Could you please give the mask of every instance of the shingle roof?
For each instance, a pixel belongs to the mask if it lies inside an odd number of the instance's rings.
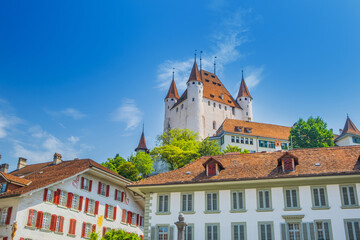
[[[240,87],[237,98],[242,97],[248,97],[252,99],[251,95],[250,94],[246,84],[243,75],[242,78],[241,82]]]
[[[342,137],[347,134],[349,134],[360,135],[360,131],[356,128],[355,124],[353,123],[349,117],[348,115],[346,121],[346,122],[343,129],[342,133],[337,138],[337,139]]]
[[[144,131],[143,131],[139,142],[138,147],[134,150],[136,151],[140,150],[144,150],[147,151],[148,149],[146,145],[144,133]]]
[[[0,176],[2,176],[6,181],[13,182],[16,184],[25,185],[27,185],[31,183],[31,180],[26,179],[15,176],[7,173],[1,172],[0,171]]]
[[[19,170],[11,172],[10,175],[17,176],[24,174],[26,174],[22,179],[32,181],[29,185],[22,187],[16,189],[11,191],[0,194],[0,198],[20,195],[39,188],[45,187],[49,185],[68,178],[77,174],[87,169],[94,167],[101,170],[105,171],[128,182],[132,182],[131,181],[119,175],[94,161],[90,159],[75,159],[68,161],[64,161],[56,165],[52,164],[52,162],[48,162],[46,163],[29,165]]]
[[[201,78],[198,68],[196,60],[193,65],[193,67],[191,73],[189,77],[188,82],[191,81],[201,81]]]
[[[200,183],[227,181],[234,181],[278,178],[295,177],[323,176],[356,174],[360,174],[359,164],[360,160],[360,146],[349,146],[345,147],[336,147],[324,148],[302,149],[291,150],[287,152],[298,159],[298,164],[294,172],[284,173],[278,165],[278,160],[286,153],[282,151],[267,153],[229,154],[230,155],[211,156],[221,163],[224,168],[217,176],[206,176],[204,169],[203,163],[209,160],[209,156],[200,158],[189,164],[181,168],[168,172],[156,175],[131,184],[130,187],[160,185]]]
[[[225,119],[221,126],[220,127],[217,131],[217,137],[223,131],[231,133],[241,134],[243,135],[256,136],[277,139],[288,140],[290,135],[290,131],[291,127],[276,125],[263,123],[243,121],[244,120],[229,119]],[[251,132],[249,133],[245,132],[243,128],[250,128]],[[242,132],[236,131],[237,126],[238,127],[242,127]]]
[[[165,99],[168,98],[174,98],[179,99],[179,95],[177,89],[174,79],[173,79],[171,83],[170,87],[166,96]]]

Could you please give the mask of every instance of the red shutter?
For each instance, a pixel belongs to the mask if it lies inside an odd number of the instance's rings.
[[[45,188],[44,191],[43,201],[46,201],[47,200],[47,196],[48,190],[49,189]]]
[[[76,224],[76,220],[74,219],[70,219],[69,234],[75,235]]]
[[[20,238],[20,240],[26,240],[24,238]]]
[[[60,194],[61,190],[60,189],[56,189],[58,190],[54,193],[54,197],[53,202],[55,204],[59,204],[60,200]]]
[[[108,216],[108,204],[106,204],[105,207],[105,218],[109,217]]]
[[[68,234],[72,234],[72,227],[73,223],[72,225],[73,219],[70,219],[69,227],[69,231]]]
[[[36,228],[42,228],[43,214],[44,213],[40,211],[37,213]]]
[[[106,227],[103,227],[103,231],[102,236],[105,236],[106,232]]]
[[[12,207],[9,207],[7,213],[6,223],[4,224],[9,225],[10,223],[11,215],[12,211]]]
[[[58,191],[56,191],[54,192],[53,203],[56,204],[57,203],[57,199]]]
[[[117,207],[114,207],[113,212],[114,210],[113,215],[113,220],[116,220],[117,211]]]
[[[140,218],[139,220],[139,214],[137,214],[136,222],[136,226],[139,226],[139,222]]]
[[[141,215],[140,220],[140,221],[139,225],[142,226],[143,226],[143,217]]]
[[[3,240],[8,240],[8,237],[3,237]]]
[[[73,193],[70,193],[69,191],[67,199],[67,207],[69,208],[73,207],[72,206]]]
[[[82,231],[82,237],[85,237],[86,226],[86,222],[83,222]]]
[[[123,209],[122,212],[122,217],[121,222],[125,223],[126,221],[126,214],[127,214],[125,209]]]
[[[99,201],[96,201],[95,203],[95,207],[94,214],[97,215],[98,215],[99,203]]]
[[[119,190],[115,189],[115,200],[117,200],[118,191]]]
[[[73,219],[73,224],[72,231],[73,229],[72,234],[76,235],[75,234],[76,232],[76,221],[77,220]]]
[[[81,189],[84,189],[84,177],[81,177]]]
[[[124,200],[124,194],[126,193],[122,192],[121,195],[121,202],[125,201]]]
[[[92,227],[92,232],[96,232],[96,224],[93,224]]]
[[[107,185],[106,192],[106,197],[109,197],[110,185]]]
[[[82,211],[83,200],[83,196],[80,196],[79,199],[79,205],[78,210],[81,211]]]
[[[33,214],[34,214],[34,210],[32,209],[30,209],[29,212],[28,217],[27,226],[31,226],[33,217],[34,217]],[[1,208],[0,210],[1,212]]]
[[[90,180],[89,183],[89,192],[93,191],[92,190],[92,180]]]
[[[56,229],[57,216],[56,215],[52,215],[51,218],[50,225],[50,229],[51,231],[55,231]]]
[[[85,203],[85,208],[84,212],[87,213],[88,212],[89,200],[87,197]]]
[[[127,222],[128,224],[132,224],[132,212],[128,211],[127,218]]]
[[[212,163],[208,165],[208,175],[211,176],[216,175],[216,163]]]
[[[59,228],[59,232],[61,232],[62,234],[63,231],[64,217],[60,217]]]
[[[98,187],[98,194],[101,194],[101,182],[99,180]]]

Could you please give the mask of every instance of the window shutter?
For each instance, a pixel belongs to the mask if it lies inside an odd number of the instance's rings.
[[[122,192],[121,195],[121,202],[125,201],[124,200],[124,194],[126,193]]]
[[[85,203],[85,208],[84,212],[87,213],[88,212],[89,200],[87,197]]]
[[[73,232],[74,236],[76,232],[76,221],[77,220],[73,219]]]
[[[73,225],[73,219],[70,219],[69,230],[68,234],[74,234],[72,233]]]
[[[82,237],[85,237],[86,223],[87,222],[83,222],[82,231]]]
[[[169,233],[170,237],[169,240],[174,240],[174,226],[170,226],[170,235]]]
[[[139,214],[137,214],[136,225],[137,226],[139,226]]]
[[[8,237],[3,237],[3,240],[8,240]]]
[[[53,203],[58,205],[60,201],[60,194],[61,190],[60,189],[56,189],[58,190],[54,193],[54,199]]]
[[[95,207],[94,214],[97,215],[98,215],[99,203],[99,201],[96,201],[95,203]]]
[[[80,196],[79,199],[79,205],[78,210],[81,211],[82,211],[83,200],[83,196]]]
[[[92,227],[92,232],[95,233],[96,231],[96,224],[93,224]]]
[[[119,190],[115,189],[115,200],[117,200],[118,191]]]
[[[55,231],[56,227],[56,223],[57,217],[54,213],[51,217],[50,225],[50,229],[51,231]]]
[[[81,177],[81,189],[84,189],[84,177]]]
[[[29,212],[27,224],[27,226],[31,226],[33,217],[34,217],[33,214],[34,214],[34,210],[32,209],[30,209]]]
[[[49,189],[45,188],[44,191],[43,201],[46,201],[47,200],[47,196],[48,190]]]
[[[116,220],[117,211],[117,207],[114,207],[113,212],[113,220]]]
[[[4,224],[9,225],[10,223],[11,215],[12,211],[12,207],[9,207],[7,212],[6,223]]]
[[[309,225],[310,239],[308,240],[315,240],[314,224],[315,223],[310,222],[312,223],[309,223]]]
[[[44,212],[39,211],[37,214],[36,227],[36,228],[40,228],[38,229],[42,228],[43,213]]]
[[[285,223],[281,223],[281,237],[282,235],[281,239],[283,240],[287,240],[286,233],[286,224]],[[305,238],[303,239],[305,240]]]
[[[58,191],[56,191],[54,192],[53,203],[56,204],[57,204],[57,199]]]
[[[122,220],[120,220],[124,223],[126,223],[126,215],[127,213],[125,209],[123,209],[122,212]]]
[[[63,231],[64,217],[61,216],[60,218],[59,225],[59,232],[61,232],[62,234]]]
[[[67,207],[70,208],[72,207],[72,202],[73,194],[69,192],[68,194],[67,201]]]
[[[93,191],[92,190],[92,180],[90,180],[89,183],[89,192]]]
[[[303,236],[303,240],[309,240],[309,239],[308,224],[306,223],[302,223]]]
[[[103,227],[102,237],[103,236],[104,237],[106,233],[106,227]]]
[[[108,216],[108,204],[106,204],[105,207],[105,212],[104,217],[107,218]]]
[[[99,180],[98,187],[98,194],[101,194],[101,182]]]
[[[110,185],[107,185],[106,192],[106,197],[109,197]]]
[[[155,229],[156,231],[155,227],[151,227],[151,240],[155,240]]]
[[[142,226],[143,226],[143,217],[141,215],[139,225]]]

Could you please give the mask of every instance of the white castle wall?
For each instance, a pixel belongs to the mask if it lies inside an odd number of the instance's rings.
[[[353,136],[347,136],[343,138],[335,142],[337,143],[334,143],[338,146],[348,146],[359,145],[358,143],[354,143],[352,137]]]

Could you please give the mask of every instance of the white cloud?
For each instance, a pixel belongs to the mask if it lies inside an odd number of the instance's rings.
[[[68,138],[68,141],[74,144],[75,144],[81,139],[78,137],[72,136]]]
[[[140,122],[141,122],[143,113],[140,110],[136,105],[134,100],[132,99],[124,99],[120,107],[115,110],[111,115],[111,120],[113,121],[117,121],[122,122],[126,124],[126,126],[125,130],[132,130],[139,126]]]
[[[7,136],[9,131],[11,131],[13,126],[21,122],[22,121],[18,118],[14,116],[5,115],[0,112],[0,138],[3,138]]]
[[[86,116],[86,115],[82,113],[78,110],[73,108],[69,108],[59,111],[45,111],[49,114],[55,116],[65,116],[70,117],[76,120],[78,120]]]
[[[245,68],[245,78],[246,84],[250,90],[251,89],[252,89],[258,85],[261,81],[263,76],[262,75],[264,70],[264,66],[259,67],[249,66]],[[238,84],[240,87],[240,80]]]

